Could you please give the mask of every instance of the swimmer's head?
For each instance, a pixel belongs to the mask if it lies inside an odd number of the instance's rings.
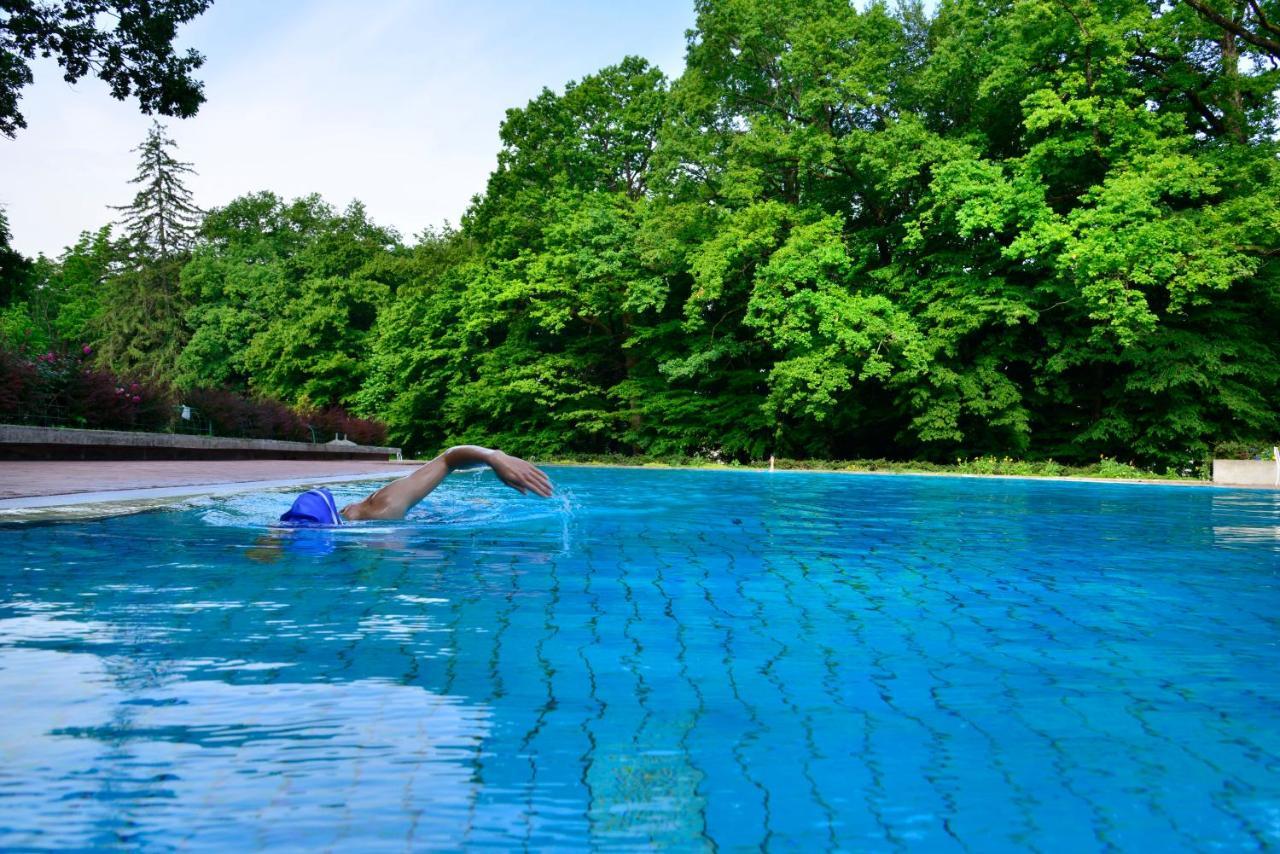
[[[297,497],[288,511],[281,515],[279,521],[284,524],[292,526],[336,526],[342,523],[332,495],[326,488],[317,488],[308,491]]]

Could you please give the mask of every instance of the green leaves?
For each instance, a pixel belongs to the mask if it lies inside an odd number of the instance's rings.
[[[1279,71],[1268,62],[1256,16],[1222,23],[1187,5],[1155,6],[1133,0],[943,0],[933,14],[914,4],[700,0],[683,75],[673,82],[634,56],[507,112],[497,167],[458,230],[425,234],[409,249],[356,205],[340,213],[313,196],[288,203],[267,192],[243,197],[207,215],[173,301],[186,307],[179,328],[161,336],[138,310],[115,316],[121,360],[176,340],[179,381],[260,389],[294,402],[350,404],[389,423],[392,440],[419,454],[448,442],[478,441],[537,456],[565,451],[688,455],[965,458],[985,454],[1096,460],[1099,456],[1181,467],[1215,441],[1276,435],[1280,386],[1280,148],[1276,143]],[[127,283],[103,234],[43,268],[27,313],[7,320],[69,329],[100,322],[103,292]]]
[[[21,89],[34,80],[28,62],[37,56],[56,57],[66,83],[73,83],[91,72],[107,84],[116,100],[135,95],[143,112],[184,117],[193,116],[204,101],[203,84],[190,75],[203,64],[204,57],[192,49],[180,55],[173,48],[178,25],[190,21],[207,9],[213,0],[80,0],[73,3],[55,4],[26,2],[6,4],[0,30],[0,133],[13,138],[17,129],[26,127],[25,118],[17,108]]]
[[[398,236],[371,223],[358,203],[340,214],[314,196],[286,203],[268,192],[239,198],[207,216],[203,228],[204,241],[182,271],[182,292],[193,302],[185,317],[191,337],[177,359],[179,384],[190,387],[218,385],[263,392],[295,404],[322,406],[354,402],[368,373],[367,360],[374,323],[407,271],[395,261]]]
[[[1072,231],[1062,250],[1060,265],[1073,280],[1090,308],[1090,318],[1101,322],[1120,344],[1129,345],[1158,325],[1160,307],[1173,314],[1210,299],[1211,292],[1225,290],[1254,271],[1257,262],[1230,245],[1198,202],[1219,192],[1211,166],[1187,155],[1171,152],[1140,156],[1118,166],[1101,185],[1091,190],[1067,219]]]
[[[757,274],[747,306],[746,322],[780,355],[769,374],[770,392],[765,411],[805,416],[822,423],[855,383],[872,380],[883,382],[902,372],[918,372],[921,368],[920,336],[911,319],[884,295],[860,293],[854,281],[854,261],[849,257],[838,217],[826,217],[811,224],[796,226]]]

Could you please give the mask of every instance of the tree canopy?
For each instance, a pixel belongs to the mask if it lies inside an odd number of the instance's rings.
[[[484,441],[529,454],[575,451],[948,459],[992,452],[1079,462],[1103,454],[1153,465],[1184,466],[1217,441],[1279,435],[1280,353],[1280,145],[1277,141],[1279,62],[1267,41],[1280,14],[1268,0],[1152,4],[1135,0],[942,0],[932,12],[919,3],[854,5],[842,0],[698,0],[683,74],[675,80],[633,56],[508,111],[499,131],[499,164],[457,228],[432,231],[411,242],[373,223],[357,203],[340,213],[314,196],[290,202],[266,192],[243,197],[207,215],[180,272],[183,311],[174,379],[180,384],[219,384],[313,404],[344,403],[388,422],[393,440],[419,452],[449,441]],[[86,243],[62,259],[63,268],[91,251]]]
[[[30,62],[39,57],[55,57],[66,82],[73,83],[92,73],[108,85],[112,96],[121,101],[133,95],[144,113],[186,118],[194,115],[204,100],[203,85],[191,75],[202,66],[204,58],[193,49],[179,55],[172,46],[179,25],[190,21],[208,9],[213,0],[63,0],[49,3],[36,0],[5,0],[0,3],[0,133],[12,137],[27,124],[19,108],[22,89],[34,81]],[[112,26],[99,26],[105,18]]]

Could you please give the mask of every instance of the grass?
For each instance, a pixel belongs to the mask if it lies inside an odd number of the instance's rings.
[[[1162,473],[1146,470],[1127,463],[1104,457],[1087,465],[1069,465],[1052,460],[1032,461],[1006,457],[984,456],[968,459],[958,459],[952,463],[938,463],[925,461],[859,460],[775,459],[775,467],[780,470],[836,471],[895,473],[926,473],[1039,477],[1063,477],[1113,479],[1184,481],[1207,479],[1197,471],[1179,472],[1170,470]],[[646,466],[709,468],[768,468],[768,460],[741,463],[696,456],[655,456],[611,454],[562,454],[541,462],[583,465]]]

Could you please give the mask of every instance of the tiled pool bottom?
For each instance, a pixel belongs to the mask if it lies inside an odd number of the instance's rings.
[[[272,536],[264,527],[290,499],[273,493],[95,522],[0,528],[0,848],[420,850],[433,847],[928,850],[1236,850],[1280,845],[1279,505],[1271,492],[929,478],[560,468],[551,472],[561,495],[543,503],[500,488],[490,475],[456,475],[405,523],[359,525],[326,534]]]

